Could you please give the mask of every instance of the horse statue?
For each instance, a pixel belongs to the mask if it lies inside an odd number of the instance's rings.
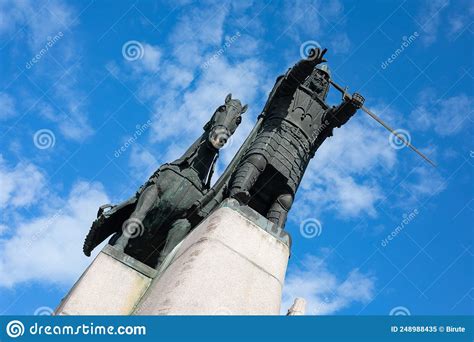
[[[284,229],[287,217],[299,185],[309,163],[323,142],[332,135],[333,130],[342,126],[363,106],[364,98],[358,93],[344,97],[342,102],[337,106],[331,106],[325,102],[329,91],[331,78],[327,65],[318,65],[325,61],[324,56],[326,50],[313,49],[308,58],[301,60],[288,70],[286,74],[278,77],[255,126],[225,171],[209,191],[192,206],[188,219],[197,224],[205,218],[226,198],[234,198],[242,205],[251,207],[274,224],[273,231],[291,242],[290,236]],[[174,232],[170,231],[168,240],[179,244],[179,238],[171,238]],[[170,244],[166,250],[171,250],[174,246]],[[180,236],[178,229],[175,235]]]
[[[83,251],[86,256],[90,256],[92,250],[109,236],[114,235],[108,242],[120,250],[152,267],[158,266],[161,251],[166,250],[165,254],[169,253],[167,246],[174,246],[177,240],[181,240],[191,230],[191,224],[187,218],[191,206],[209,190],[211,179],[219,151],[234,133],[241,122],[241,115],[246,112],[248,105],[242,106],[241,102],[228,94],[223,105],[219,106],[209,121],[203,126],[204,132],[179,159],[161,166],[138,191],[132,198],[115,206],[105,205],[100,207],[97,216],[84,242]],[[168,230],[174,231],[171,241],[167,241]]]

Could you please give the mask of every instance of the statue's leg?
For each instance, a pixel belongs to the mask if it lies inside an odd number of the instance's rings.
[[[282,194],[278,196],[276,200],[271,206],[267,214],[268,220],[276,224],[276,226],[282,229],[284,228],[286,222],[287,216],[293,202],[293,196],[289,193],[285,193],[287,194]]]
[[[156,184],[152,183],[145,188],[140,195],[136,207],[134,211],[130,216],[129,220],[133,225],[133,220],[138,220],[139,224],[141,225],[141,229],[143,229],[143,221],[148,212],[151,210],[158,200],[159,195],[158,190]],[[115,247],[123,252],[129,241],[129,237],[126,236],[126,234],[122,234],[115,244]]]
[[[267,161],[263,155],[259,154],[253,154],[249,156],[237,170],[233,177],[232,182],[230,188],[230,197],[237,199],[241,204],[247,204],[250,199],[250,189],[253,187],[261,173],[263,172],[267,164]]]
[[[175,247],[184,239],[191,229],[191,223],[186,219],[179,219],[174,221],[167,235],[165,245],[159,256],[157,267],[158,267]]]

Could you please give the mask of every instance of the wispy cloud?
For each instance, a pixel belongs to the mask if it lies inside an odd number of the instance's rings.
[[[325,315],[334,314],[346,308],[355,303],[367,303],[374,297],[375,287],[375,280],[374,276],[360,272],[360,270],[356,269],[351,270],[346,276],[339,277],[329,269],[325,260],[313,255],[306,255],[301,263],[290,270],[286,278],[282,303],[282,315],[289,308],[296,297],[301,297],[305,299],[307,303],[306,310],[306,315]]]
[[[44,94],[40,100],[33,99],[25,101],[25,109],[36,104],[36,110],[41,111],[48,107],[49,114],[48,119],[58,124],[60,130],[66,138],[80,141],[91,135],[93,131],[89,122],[86,106],[85,96],[78,90],[77,81],[81,76],[80,54],[78,54],[80,47],[72,30],[78,23],[77,13],[74,8],[60,1],[5,1],[3,16],[8,19],[0,27],[0,35],[7,44],[12,44],[22,49],[27,48],[32,57],[24,61],[26,65],[34,58],[38,59],[33,67],[26,67],[24,74],[35,91],[39,90],[41,94],[49,90],[48,94]],[[62,38],[53,44],[49,44],[54,38],[59,36]]]
[[[472,119],[472,110],[474,101],[472,97],[465,94],[461,94],[443,98],[438,98],[435,91],[429,89],[422,92],[419,97],[420,101],[416,108],[411,112],[410,117],[414,128],[424,131],[431,130],[441,136],[448,136],[456,134],[467,127],[463,123],[467,120]]]
[[[0,92],[0,120],[10,119],[11,118],[17,115],[16,102],[14,98],[10,95],[9,94],[4,92]]]
[[[360,217],[360,215],[376,216],[375,204],[384,197],[379,185],[381,177],[396,164],[396,151],[390,147],[387,133],[381,128],[376,126],[360,113],[342,128],[334,130],[334,136],[329,138],[316,153],[305,174],[297,198],[292,214],[291,219],[299,222],[308,217],[320,216],[328,212],[332,212],[342,218]],[[360,177],[369,174],[370,178]]]
[[[441,23],[441,18],[443,11],[447,8],[449,4],[449,0],[426,0],[420,10],[420,13],[418,17],[423,30],[422,39],[426,45],[430,45],[436,41],[438,37],[439,32]]]
[[[46,183],[46,178],[43,172],[34,164],[27,162],[21,162],[13,167],[8,164],[0,154],[0,186],[1,190],[0,195],[0,207],[2,210],[2,222],[7,216],[7,211],[30,206],[36,203],[38,198],[42,198],[47,194]]]
[[[51,284],[69,285],[75,281],[91,260],[83,256],[81,252],[83,239],[89,228],[97,210],[98,206],[108,202],[108,198],[100,184],[92,183],[78,182],[73,187],[67,198],[63,200],[56,198],[57,202],[51,203],[38,215],[30,219],[18,219],[13,222],[4,222],[13,233],[8,239],[0,240],[0,286],[7,287],[12,287],[20,283],[35,281]],[[34,200],[45,198],[35,193]],[[22,203],[29,202],[32,198],[25,198]],[[28,184],[34,184],[29,178]]]

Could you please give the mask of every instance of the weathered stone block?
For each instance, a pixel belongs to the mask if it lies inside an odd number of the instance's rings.
[[[55,311],[55,315],[127,315],[131,313],[151,283],[152,279],[156,274],[155,270],[123,253],[117,250],[112,246],[106,245],[76,283]]]
[[[284,232],[276,231],[271,223],[248,207],[240,207],[232,200],[228,200],[190,233],[174,251],[174,255],[169,263],[154,280],[133,313],[139,315],[220,315],[224,314],[239,315],[280,315],[282,289],[289,256],[289,237]]]

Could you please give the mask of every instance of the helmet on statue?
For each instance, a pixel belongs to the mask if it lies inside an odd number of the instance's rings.
[[[321,71],[325,73],[326,73],[329,78],[331,77],[329,66],[326,64],[321,64],[316,66],[316,69]]]

